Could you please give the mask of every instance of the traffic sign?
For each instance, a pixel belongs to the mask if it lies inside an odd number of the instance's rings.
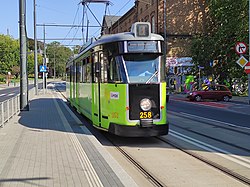
[[[235,50],[238,55],[245,54],[247,49],[247,45],[243,42],[237,42],[237,44],[235,46]]]
[[[44,65],[40,65],[40,70],[38,71],[43,72],[47,72],[47,67]]]
[[[237,60],[236,64],[237,62],[242,68],[247,64],[248,60],[243,56],[242,56]]]
[[[248,62],[245,66],[245,72],[248,74],[250,74],[250,62]]]

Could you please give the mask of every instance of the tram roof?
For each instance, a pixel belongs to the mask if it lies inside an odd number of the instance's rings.
[[[87,51],[91,48],[95,46],[101,45],[102,44],[115,42],[126,41],[160,41],[164,41],[164,38],[160,35],[152,33],[151,32],[150,37],[135,37],[135,34],[132,32],[123,32],[125,33],[120,33],[108,35],[104,35],[102,36],[98,39],[94,41],[90,42],[90,44],[80,53],[83,53]]]
[[[162,36],[160,35],[151,33],[150,36],[151,37],[135,37],[135,34],[132,32],[123,32],[125,33],[121,33],[109,35],[104,35],[100,37],[101,38],[96,41],[98,44],[108,43],[116,41],[118,42],[121,41],[129,41],[133,40],[142,41],[159,40],[164,40]]]
[[[83,48],[81,52],[75,57],[70,60],[71,61],[77,58],[88,51],[92,48],[96,46],[108,43],[126,41],[164,41],[164,38],[160,35],[149,32],[150,34],[146,37],[138,36],[137,37],[135,32],[123,32],[125,33],[121,33],[106,35],[102,35],[100,38],[96,39],[93,38],[82,47]],[[131,30],[133,31],[133,26]],[[148,30],[151,31],[150,29]],[[148,24],[147,22],[146,24]],[[150,28],[150,24],[149,27]]]

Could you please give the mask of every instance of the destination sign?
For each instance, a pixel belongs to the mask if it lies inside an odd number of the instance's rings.
[[[128,41],[127,46],[127,51],[130,52],[157,52],[159,51],[158,46],[158,42],[156,41]]]

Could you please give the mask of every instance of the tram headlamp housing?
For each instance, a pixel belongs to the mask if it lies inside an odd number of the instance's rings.
[[[145,98],[140,101],[140,106],[143,111],[149,111],[152,107],[152,103],[149,99]]]

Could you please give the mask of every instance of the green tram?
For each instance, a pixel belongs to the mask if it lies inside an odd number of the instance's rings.
[[[121,33],[109,35],[105,35],[94,41],[93,40],[84,46],[80,53],[73,59],[68,62],[66,68],[66,89],[68,99],[72,106],[76,108],[78,112],[82,114],[88,118],[96,128],[121,136],[130,137],[141,137],[158,136],[168,134],[169,128],[166,110],[166,93],[165,64],[163,58],[163,48],[164,40],[162,36],[151,33],[151,28],[150,23],[144,22],[138,22],[132,25],[131,32]]]

